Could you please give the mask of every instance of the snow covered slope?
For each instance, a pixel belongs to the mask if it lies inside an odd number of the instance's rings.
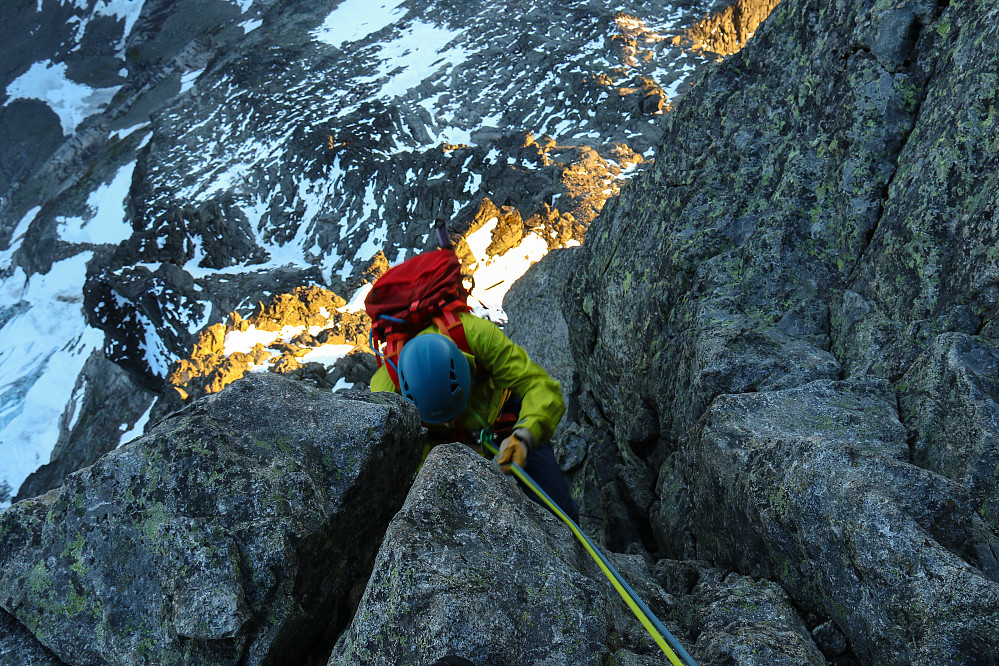
[[[454,233],[465,234],[484,200],[516,209],[525,225],[519,247],[490,258],[491,228],[468,240],[483,276],[483,309],[501,319],[502,294],[515,276],[550,248],[579,241],[604,200],[653,155],[664,113],[705,58],[674,48],[670,36],[703,16],[709,2],[476,2],[401,0],[318,2],[263,0],[19,0],[5,4],[3,34],[18,51],[2,73],[4,137],[7,156],[0,167],[0,505],[35,468],[63,454],[82,438],[103,438],[107,450],[143,421],[169,370],[204,326],[301,284],[322,284],[348,299],[378,251],[394,263],[428,246],[434,217],[449,218]],[[101,372],[81,370],[94,352],[124,368],[141,400],[114,414],[102,431],[87,416]]]

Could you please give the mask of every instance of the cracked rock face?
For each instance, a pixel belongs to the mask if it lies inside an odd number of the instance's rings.
[[[379,664],[428,663],[445,654],[456,654],[479,664],[603,663],[619,649],[634,664],[658,664],[662,654],[633,617],[573,537],[553,516],[534,506],[486,460],[462,444],[440,445],[431,452],[404,505],[390,526],[356,616],[335,647],[329,664]]]
[[[779,583],[810,618],[807,625],[829,653],[839,651],[836,630],[862,663],[987,663],[996,644],[997,608],[994,407],[996,255],[990,248],[999,229],[996,103],[999,32],[992,8],[973,2],[830,3],[784,0],[743,50],[700,79],[668,119],[662,150],[675,155],[632,183],[594,221],[573,270],[586,277],[564,288],[565,314],[585,408],[572,428],[589,442],[575,479],[583,515],[598,516],[610,539],[676,557],[696,557]],[[630,535],[612,527],[620,514],[635,520]]]
[[[364,581],[387,522],[400,505],[419,462],[421,429],[416,411],[399,396],[352,393],[336,395],[273,375],[256,375],[242,379],[227,390],[191,404],[143,436],[70,477],[61,488],[15,505],[0,517],[0,606],[65,663],[258,664],[301,661],[314,652],[324,654],[350,617],[352,590]]]

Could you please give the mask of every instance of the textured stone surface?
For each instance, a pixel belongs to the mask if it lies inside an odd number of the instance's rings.
[[[980,514],[995,528],[999,526],[999,407],[999,350],[982,338],[954,332],[936,337],[900,381],[901,407],[904,418],[913,436],[913,461],[920,466],[940,473],[967,487]]]
[[[578,401],[578,380],[576,374],[576,363],[568,343],[569,334],[567,325],[561,313],[561,295],[563,286],[572,280],[573,256],[577,249],[563,249],[552,251],[543,259],[528,270],[508,291],[503,302],[503,307],[509,317],[509,322],[503,330],[513,341],[525,348],[531,358],[560,383],[567,408],[566,422],[574,421],[579,408]],[[562,432],[557,431],[556,440]]]
[[[905,430],[899,421],[885,381],[817,382],[801,388],[716,398],[678,456],[679,462],[659,479],[663,490],[655,519],[663,536],[685,529],[696,535],[697,557],[778,582],[797,602],[835,620],[855,652],[865,663],[890,663],[897,658],[910,663],[982,663],[999,639],[999,586],[966,562],[974,557],[975,511],[966,487],[909,463]],[[689,513],[677,514],[664,487],[679,483],[690,488]]]
[[[523,493],[485,460],[463,445],[440,445],[431,452],[402,509],[391,523],[354,622],[338,642],[329,664],[426,664],[447,653],[463,656],[479,666],[506,664],[603,664],[613,657],[631,664],[661,664],[663,656],[565,526],[524,497]]]
[[[350,617],[352,588],[364,582],[385,526],[400,503],[419,462],[421,429],[415,410],[401,398],[389,394],[331,393],[271,375],[251,375],[222,392],[193,403],[136,440],[68,478],[64,486],[38,498],[16,503],[0,517],[0,605],[67,663],[248,664],[289,663],[326,649]]]
[[[721,575],[716,569],[702,572],[688,599],[681,599],[681,604],[690,609],[692,624],[698,638],[690,650],[700,664],[759,664],[795,666],[811,665],[824,666],[825,660],[786,594],[777,584],[767,581],[758,581],[736,574]]]
[[[804,615],[833,623],[820,632],[827,653],[838,652],[837,630],[849,644],[839,657],[868,663],[988,663],[996,625],[994,385],[997,233],[996,70],[999,52],[994,8],[977,2],[783,0],[745,48],[702,76],[667,119],[661,154],[671,155],[628,186],[592,224],[563,302],[584,403],[579,431],[596,433],[580,466],[586,488],[599,488],[606,524],[621,512],[606,469],[627,469],[616,485],[642,538],[641,508],[650,498],[641,481],[649,472],[659,479],[651,495],[651,523],[641,544],[662,556],[707,559],[712,565],[780,583]]]

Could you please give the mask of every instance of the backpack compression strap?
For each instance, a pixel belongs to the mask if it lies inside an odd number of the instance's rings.
[[[434,317],[432,321],[437,325],[442,334],[452,339],[461,351],[471,354],[466,335],[458,313],[460,308],[445,307],[439,317]]]

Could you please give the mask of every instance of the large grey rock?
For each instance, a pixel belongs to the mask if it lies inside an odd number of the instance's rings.
[[[722,396],[716,399],[678,455],[679,462],[660,478],[662,496],[655,517],[662,535],[688,530],[697,535],[696,554],[700,558],[778,582],[799,605],[833,619],[863,663],[986,664],[999,640],[999,585],[966,562],[974,556],[975,512],[966,487],[909,463],[905,429],[899,421],[886,382],[853,380],[846,382],[818,381],[801,388],[754,394]],[[679,483],[689,486],[689,512],[677,513],[665,487]]]
[[[640,457],[656,473],[651,530],[660,556],[707,559],[710,564],[778,582],[804,612],[834,622],[819,632],[827,651],[838,651],[837,627],[860,662],[974,663],[991,659],[988,646],[995,644],[995,526],[987,502],[994,490],[992,395],[997,303],[995,238],[999,237],[996,88],[999,42],[993,7],[974,2],[783,0],[743,50],[704,74],[667,119],[660,159],[605,207],[588,232],[575,280],[564,289],[565,312],[582,392],[597,408],[584,415],[608,442],[589,448],[583,471],[624,466],[634,481],[627,498],[642,507]],[[617,505],[604,504],[609,523]]]
[[[357,613],[351,625],[337,643],[329,664],[428,664],[447,653],[466,657],[478,666],[514,664],[603,664],[613,657],[618,663],[659,664],[665,658],[574,538],[568,528],[527,499],[519,489],[486,460],[464,445],[439,445],[431,453],[412,488],[404,506],[391,523]]]
[[[717,570],[702,571],[698,581],[687,599],[680,599],[681,605],[688,607],[698,639],[691,652],[702,666],[710,664],[766,664],[770,666],[801,666],[806,665],[825,666],[825,660],[783,589],[771,581],[758,581],[734,573],[725,575]]]
[[[916,464],[944,475],[966,486],[975,504],[976,511],[995,528],[999,528],[999,397],[999,350],[980,338],[960,333],[947,333],[937,337],[900,381],[901,391],[900,409],[913,437],[913,460]]]
[[[333,394],[269,374],[248,376],[221,393],[199,400],[161,423],[144,436],[116,450],[67,479],[65,485],[38,498],[18,502],[0,517],[0,605],[67,663],[156,664],[270,664],[294,662],[328,648],[349,617],[353,587],[363,584],[386,524],[401,503],[419,461],[421,429],[416,411],[397,395],[360,393]]]

